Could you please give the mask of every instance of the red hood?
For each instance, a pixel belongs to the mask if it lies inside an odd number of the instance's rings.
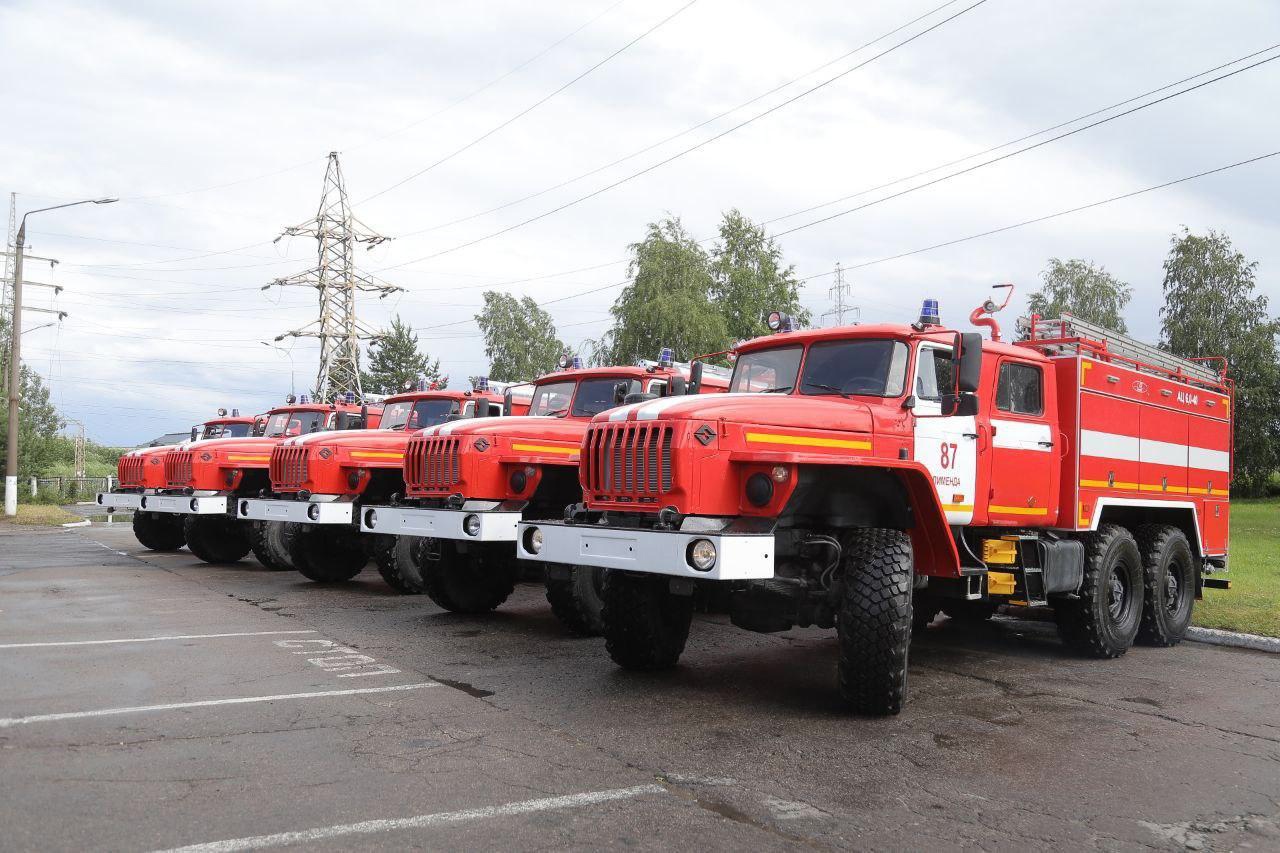
[[[703,420],[802,429],[819,429],[847,432],[869,433],[874,431],[872,412],[868,405],[860,401],[832,396],[804,396],[756,393],[727,393],[714,395],[662,398],[613,409],[595,416],[592,423]]]

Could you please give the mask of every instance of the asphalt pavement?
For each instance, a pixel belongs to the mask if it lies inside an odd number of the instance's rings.
[[[246,561],[232,566],[206,566],[188,553],[158,554],[140,548],[126,523],[69,530],[0,527],[0,823],[5,850],[316,849],[926,849],[1280,850],[1280,655],[1188,643],[1173,649],[1136,648],[1118,661],[1085,661],[1066,652],[1045,623],[1007,619],[969,630],[940,619],[912,644],[908,708],[895,719],[865,719],[841,712],[834,693],[834,633],[810,629],[761,636],[735,629],[720,615],[698,615],[680,668],[660,674],[622,673],[605,656],[602,640],[568,638],[551,615],[539,586],[525,583],[497,613],[473,618],[444,613],[426,598],[395,595],[371,567],[349,585],[323,586]]]

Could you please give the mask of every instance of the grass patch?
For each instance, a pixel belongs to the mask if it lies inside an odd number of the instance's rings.
[[[1232,590],[1205,590],[1205,598],[1195,605],[1194,625],[1280,637],[1280,499],[1269,498],[1262,500],[1240,500],[1232,502],[1228,577],[1232,580]]]
[[[66,511],[56,505],[26,504],[19,504],[17,508],[17,516],[11,519],[0,514],[0,518],[7,522],[22,525],[45,526],[55,526],[80,520],[80,516]]]

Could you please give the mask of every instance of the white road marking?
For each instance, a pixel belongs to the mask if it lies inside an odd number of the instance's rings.
[[[245,632],[196,635],[177,635],[137,638],[70,641],[64,641],[0,644],[0,649],[77,646],[137,643],[180,640],[259,636],[295,634],[315,634],[316,630],[284,630],[280,631]]]
[[[23,724],[66,720],[203,707],[331,697],[404,691],[440,686],[437,681],[404,685],[298,693],[196,701],[145,706],[138,706],[38,715],[10,718],[0,718],[0,729]]]
[[[364,835],[395,830],[418,829],[445,824],[585,806],[665,792],[665,788],[656,783],[632,787],[513,802],[503,805],[395,819],[378,819],[304,830],[218,841],[175,848],[162,853],[228,853],[288,845],[306,845],[327,839],[350,835]]]

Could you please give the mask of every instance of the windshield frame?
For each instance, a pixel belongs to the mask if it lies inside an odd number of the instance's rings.
[[[273,413],[268,416],[267,424],[265,430],[265,436],[271,438],[283,438],[294,437],[328,430],[331,412],[311,410],[286,410]],[[296,417],[301,421],[308,419],[311,424],[318,424],[318,428],[312,429],[305,429],[294,435],[289,435],[287,431],[289,422]],[[283,417],[283,430],[278,432],[273,431],[273,423]]]
[[[221,423],[219,424],[206,424],[201,435],[201,440],[205,440],[221,438],[236,438],[251,437],[253,433],[253,423]],[[210,431],[215,429],[219,432],[215,435],[209,435]]]
[[[439,416],[432,415],[432,420],[415,424],[411,429],[416,430],[444,423],[449,416],[463,413],[463,409],[456,398],[446,397],[433,397],[402,400],[387,404],[384,408],[380,428],[397,431],[405,431],[414,414],[418,413],[418,407],[433,404],[448,404],[448,411]],[[404,420],[396,424],[387,425],[388,415],[401,405],[406,407]]]
[[[749,393],[812,396],[866,397],[878,399],[897,399],[907,394],[914,380],[914,349],[910,341],[890,334],[873,337],[846,336],[814,338],[806,342],[789,341],[774,347],[764,347],[743,353],[736,359],[728,390],[732,393]],[[802,391],[811,349],[815,347],[835,346],[861,341],[891,343],[903,348],[901,367],[900,386],[896,393],[876,394],[822,390]],[[769,390],[753,391],[744,391],[737,388],[740,366],[754,355],[800,349],[800,353],[790,387],[781,385]],[[886,378],[886,392],[892,383]]]

